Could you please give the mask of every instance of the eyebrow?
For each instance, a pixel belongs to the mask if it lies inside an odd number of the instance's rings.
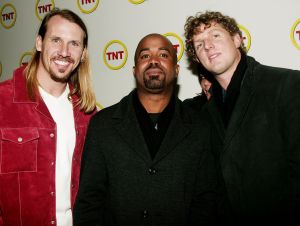
[[[163,47],[161,47],[157,49],[166,51],[171,54],[171,50],[170,52],[169,48]],[[139,55],[143,52],[146,51],[150,51],[150,48],[144,48],[140,50],[138,55]]]
[[[61,39],[62,41],[63,38],[59,36],[55,35],[53,35],[48,37],[51,39],[56,38],[58,39]],[[74,42],[83,43],[79,40],[74,39],[70,40],[69,41],[69,42],[73,42],[74,40]]]

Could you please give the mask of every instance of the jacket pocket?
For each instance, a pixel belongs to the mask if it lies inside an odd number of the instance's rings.
[[[37,128],[15,128],[13,129],[1,129],[1,160],[0,165],[1,163],[0,173],[30,172],[37,172],[37,150],[39,134]]]

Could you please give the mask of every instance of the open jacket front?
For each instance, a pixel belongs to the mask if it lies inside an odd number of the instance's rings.
[[[211,152],[210,137],[210,128],[204,120],[197,121],[200,117],[193,117],[182,105],[181,101],[177,99],[174,114],[158,152],[152,160],[134,110],[131,93],[115,105],[99,112],[92,118],[88,132],[84,153],[80,188],[74,210],[75,225],[89,226],[102,225],[132,225],[136,226],[141,225],[176,225],[181,226],[188,225],[193,221],[195,225],[212,225],[216,201],[216,172]]]
[[[24,74],[24,67],[18,69],[14,72],[13,79],[0,84],[0,189],[0,225],[27,226],[37,226],[56,225],[55,198],[55,173],[60,173],[55,171],[56,147],[56,125],[51,116],[44,102],[39,97],[35,102],[28,98]],[[80,111],[78,107],[74,107],[74,113],[76,136],[76,145],[74,151],[72,162],[71,195],[71,206],[73,206],[78,189],[81,157],[87,127],[91,114],[87,115]],[[77,98],[75,95],[71,98]]]
[[[251,57],[247,57],[247,67],[241,87],[239,96],[230,119],[226,132],[219,111],[213,98],[204,106],[209,112],[216,130],[215,142],[219,141],[219,145],[222,147],[219,158],[230,201],[234,212],[233,218],[237,225],[272,225],[278,225],[279,219],[283,225],[291,225],[286,222],[299,215],[300,207],[300,95],[299,89],[300,85],[300,72],[291,70],[266,66],[260,64]],[[295,219],[298,224],[300,219]]]

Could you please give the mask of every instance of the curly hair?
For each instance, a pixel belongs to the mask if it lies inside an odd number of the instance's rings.
[[[242,39],[242,32],[241,32],[235,19],[228,16],[221,14],[223,13],[212,11],[206,11],[205,13],[199,12],[194,16],[192,16],[188,17],[184,27],[185,33],[186,52],[189,58],[194,61],[197,61],[197,58],[193,44],[193,37],[198,31],[198,27],[203,24],[207,26],[207,27],[211,26],[212,22],[214,22],[220,24],[225,30],[229,32],[231,36],[234,36],[235,34],[239,34]],[[243,42],[241,42],[240,51],[246,54],[246,49]]]

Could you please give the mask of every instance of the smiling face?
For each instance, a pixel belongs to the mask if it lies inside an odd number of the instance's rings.
[[[135,66],[133,69],[133,73],[136,79],[138,91],[146,93],[165,93],[163,92],[172,93],[174,88],[174,87],[179,70],[179,66],[177,63],[176,52],[171,43],[168,39],[161,35],[157,34],[153,34],[147,36],[141,40],[136,50],[136,59]]]
[[[47,30],[43,39],[39,35],[36,40],[36,49],[41,52],[40,62],[38,68],[38,76],[40,79],[44,79],[48,77],[57,82],[62,82],[64,83],[68,81],[70,75],[76,68],[84,57],[85,53],[85,50],[83,42],[84,38],[84,32],[78,25],[67,20],[58,15],[52,17],[49,21],[47,25]]]
[[[239,49],[242,41],[238,33],[232,36],[231,36],[229,32],[224,29],[220,24],[216,23],[211,23],[209,26],[202,24],[199,26],[196,33],[193,37],[193,43],[198,60],[209,72],[216,76],[232,76],[241,58],[241,54]]]

